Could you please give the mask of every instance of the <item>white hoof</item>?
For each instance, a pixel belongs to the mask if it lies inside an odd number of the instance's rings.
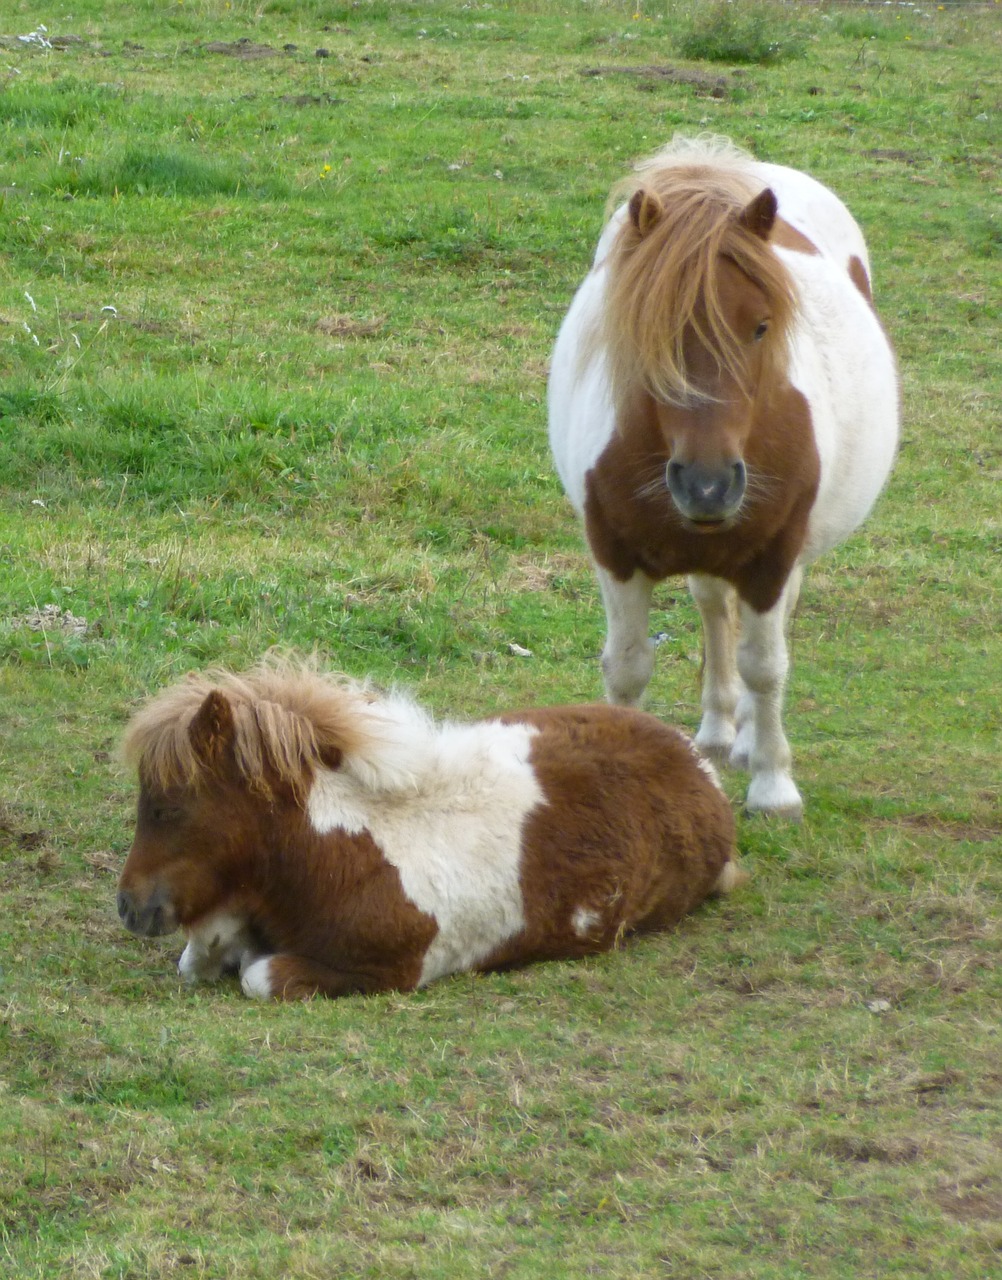
[[[189,985],[215,981],[221,976],[221,966],[213,962],[203,949],[193,941],[189,941],[181,955],[178,962],[178,973],[182,980]]]
[[[273,995],[270,974],[270,957],[264,957],[254,961],[243,970],[240,981],[243,993],[249,998],[268,999]]]
[[[750,770],[751,757],[754,745],[754,725],[748,720],[739,727],[731,747],[729,761],[731,767],[746,771]]]
[[[746,800],[746,810],[750,813],[760,813],[796,822],[803,818],[803,800],[790,775],[786,773],[765,773],[754,776],[749,787]]]

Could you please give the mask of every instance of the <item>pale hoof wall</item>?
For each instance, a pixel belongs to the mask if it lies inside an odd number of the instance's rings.
[[[772,774],[753,777],[747,796],[745,809],[748,814],[759,814],[789,822],[801,822],[804,808],[802,797],[788,774]]]

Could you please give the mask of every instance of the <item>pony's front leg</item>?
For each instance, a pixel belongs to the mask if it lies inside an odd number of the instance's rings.
[[[225,973],[238,971],[246,964],[252,953],[252,940],[244,922],[236,916],[220,914],[211,917],[190,929],[188,942],[178,962],[179,976],[189,984],[217,981]]]
[[[355,973],[332,968],[316,961],[290,953],[279,953],[258,958],[241,971],[241,987],[247,997],[262,999],[302,1000],[317,996],[335,997],[350,994],[413,988],[418,980],[415,972],[412,981],[400,973]]]
[[[694,742],[699,748],[717,762],[725,763],[731,755],[736,735],[736,712],[743,689],[738,672],[736,656],[738,627],[737,598],[734,588],[722,580],[704,575],[692,575],[688,580],[690,591],[701,615],[703,630],[704,665],[702,689],[702,720]]]
[[[758,613],[746,605],[741,604],[741,637],[737,653],[738,670],[747,690],[738,708],[739,732],[735,752],[750,738],[748,763],[752,776],[746,800],[746,809],[798,820],[803,816],[803,801],[791,775],[792,754],[782,726],[783,695],[789,666],[785,629],[799,593],[800,570],[794,569],[779,601],[768,613]]]
[[[621,581],[597,564],[596,572],[606,613],[607,635],[601,661],[608,701],[615,704],[634,705],[638,703],[652,676],[655,657],[655,646],[648,632],[649,618],[654,581],[638,570],[628,581]]]

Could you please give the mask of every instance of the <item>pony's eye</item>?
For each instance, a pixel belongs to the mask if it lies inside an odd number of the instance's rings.
[[[158,806],[153,809],[152,816],[153,822],[159,825],[177,822],[181,816],[181,812],[180,808],[173,806]]]
[[[763,320],[757,327],[753,335],[754,341],[758,342],[762,340],[768,329],[768,322]]]

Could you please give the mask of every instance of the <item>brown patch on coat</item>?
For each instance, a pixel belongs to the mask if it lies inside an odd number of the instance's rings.
[[[729,581],[752,608],[764,613],[776,603],[803,544],[820,477],[820,461],[814,440],[809,407],[801,393],[788,385],[756,407],[743,454],[749,477],[748,493],[733,526],[708,533],[690,529],[674,506],[663,478],[670,454],[659,424],[657,405],[650,396],[636,396],[620,415],[616,431],[586,478],[585,525],[587,539],[596,561],[623,582],[639,570],[656,580],[681,574],[704,573]]]
[[[816,245],[803,233],[782,218],[778,216],[773,226],[770,241],[776,246],[810,255],[817,255],[819,251]]]
[[[854,285],[868,303],[872,306],[872,293],[870,279],[863,263],[858,256],[852,255],[848,264],[848,274]]]
[[[506,943],[484,962],[489,968],[603,951],[615,947],[625,933],[669,929],[716,890],[722,873],[735,854],[735,820],[725,796],[706,774],[690,741],[652,716],[637,710],[601,704],[522,711],[497,717],[504,723],[530,724],[541,731],[532,740],[530,759],[547,800],[530,814],[524,827],[521,875],[526,923],[523,933]],[[574,925],[575,913],[585,911],[596,917],[589,928]]]

